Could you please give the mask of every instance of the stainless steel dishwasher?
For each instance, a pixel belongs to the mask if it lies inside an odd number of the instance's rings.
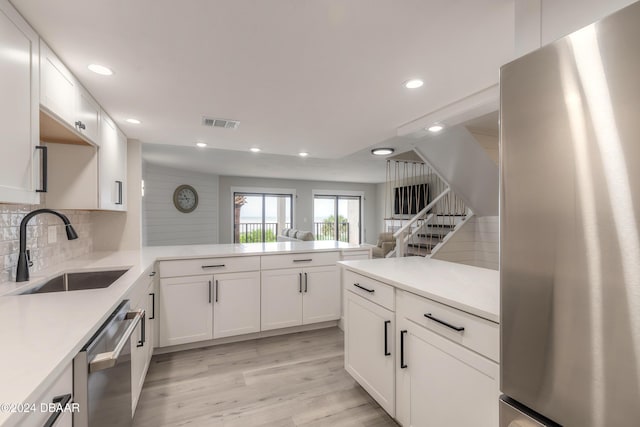
[[[80,406],[80,411],[74,414],[73,427],[127,427],[132,425],[131,366],[131,337],[138,324],[142,321],[142,340],[144,340],[144,310],[131,311],[129,301],[125,300],[117,308],[93,337],[78,354],[74,359],[74,399]]]

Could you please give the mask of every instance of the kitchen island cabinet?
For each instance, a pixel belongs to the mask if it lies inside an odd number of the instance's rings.
[[[340,257],[339,252],[324,252],[322,253],[301,253],[294,256],[288,255],[275,255],[262,257],[262,262],[261,331],[340,319],[340,283],[336,263]]]
[[[498,422],[499,374],[499,283],[498,272],[464,265],[416,257],[376,260],[343,262],[343,286],[345,290],[345,368],[381,406],[403,426],[456,426],[460,425],[495,426]],[[381,323],[394,324],[392,345],[388,346],[389,332],[381,327]],[[383,338],[387,338],[387,345],[383,345]]]
[[[213,339],[213,326],[212,317],[213,309],[211,296],[212,290],[212,276],[186,276],[188,277],[166,278],[160,278],[160,347],[182,344]]]

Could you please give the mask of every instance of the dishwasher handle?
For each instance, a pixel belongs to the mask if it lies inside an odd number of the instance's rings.
[[[134,320],[129,325],[123,334],[113,351],[106,352],[97,354],[91,361],[89,364],[89,372],[96,372],[114,367],[120,355],[126,344],[128,344],[132,334],[139,323],[145,314],[144,310],[140,309],[139,310],[128,312],[125,318]]]

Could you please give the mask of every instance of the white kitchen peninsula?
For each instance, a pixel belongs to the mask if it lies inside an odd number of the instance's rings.
[[[76,354],[98,329],[123,299],[138,300],[145,297],[149,317],[162,316],[159,300],[150,298],[149,281],[157,283],[156,268],[159,264],[162,275],[162,263],[178,263],[178,270],[169,271],[169,275],[176,276],[175,272],[186,267],[186,275],[194,265],[200,274],[206,266],[226,264],[209,260],[231,259],[239,265],[250,265],[253,271],[259,272],[265,259],[269,268],[288,269],[287,261],[291,262],[291,268],[300,268],[303,282],[295,287],[296,293],[304,294],[306,287],[308,299],[312,298],[314,279],[310,274],[305,282],[304,272],[312,272],[317,258],[326,261],[331,254],[336,271],[335,282],[340,283],[335,261],[341,259],[368,258],[371,250],[355,245],[332,241],[311,241],[243,244],[146,247],[138,251],[127,251],[107,253],[93,253],[32,274],[30,282],[14,283],[3,283],[0,301],[0,340],[4,344],[0,364],[0,373],[4,386],[0,388],[0,402],[9,403],[37,402],[52,389],[68,383],[63,381],[70,373],[69,365]],[[27,295],[17,295],[22,291],[40,284],[64,272],[93,271],[128,268],[127,272],[107,288],[65,292],[57,292]],[[0,412],[0,426],[11,426],[21,424],[23,413]],[[330,308],[329,315],[317,317],[321,322],[332,318],[335,325],[341,315],[334,302],[325,304]],[[225,272],[226,278],[234,278],[241,273]],[[211,300],[213,305],[217,291],[211,286]],[[206,287],[202,303],[209,301]],[[238,327],[240,331],[256,330],[255,323],[253,329]],[[249,319],[255,319],[255,313],[247,313]],[[232,330],[237,326],[232,323],[225,323]],[[230,294],[220,293],[219,301]],[[337,290],[336,283],[329,283],[331,288]],[[224,284],[220,281],[219,292],[223,291]],[[212,319],[208,318],[206,328],[210,327]],[[256,333],[245,336],[254,338]],[[220,311],[227,314],[233,310]],[[192,277],[203,277],[197,274]]]
[[[419,257],[375,260],[342,261],[345,314],[345,368],[387,412],[404,426],[419,425],[470,425],[492,427],[498,424],[499,373],[499,275],[497,271]]]

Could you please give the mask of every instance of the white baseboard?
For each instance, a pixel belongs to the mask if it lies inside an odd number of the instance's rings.
[[[306,325],[297,326],[254,333],[236,336],[178,345],[166,347],[160,347],[154,348],[153,354],[156,355],[180,351],[207,347],[224,344],[250,340],[289,334],[327,328],[336,326],[340,327],[340,323],[344,321],[342,318],[339,320],[329,321]]]

